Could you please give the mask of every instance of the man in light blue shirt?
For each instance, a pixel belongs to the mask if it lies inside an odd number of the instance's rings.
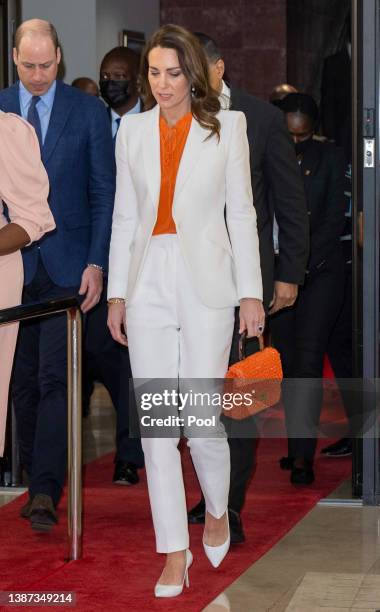
[[[103,273],[107,265],[115,186],[115,166],[107,113],[102,102],[56,79],[61,58],[58,35],[53,25],[44,20],[32,19],[21,24],[15,34],[14,60],[19,78],[14,85],[0,91],[0,110],[21,115],[34,127],[40,144],[42,160],[49,178],[49,204],[56,223],[56,229],[23,250],[24,276],[23,304],[54,300],[80,294],[82,312],[87,312],[99,302],[103,285]],[[21,516],[29,520],[33,529],[44,532],[50,531],[58,520],[57,508],[64,486],[67,461],[67,340],[66,315],[58,315],[21,324],[15,361],[12,396],[16,417],[21,463],[29,478],[29,500],[21,510]]]
[[[111,118],[111,123],[112,135],[115,140],[120,123],[122,115],[111,107],[109,107],[109,110]],[[122,114],[131,114],[140,113],[142,109],[141,101],[142,100],[138,99],[136,104],[131,109]]]
[[[137,82],[138,68],[139,60],[137,54],[127,47],[116,47],[105,55],[102,61],[100,69],[100,92],[102,97],[108,106],[111,122],[112,135],[115,140],[121,119],[124,115],[138,113],[143,109],[138,95]]]
[[[55,96],[56,88],[56,81],[55,79],[45,94],[39,95],[40,99],[37,103],[36,107],[40,120],[42,136],[42,145],[44,143],[48,127]],[[20,80],[19,95],[21,114],[24,119],[28,120],[28,113],[32,101],[33,95],[24,85]]]

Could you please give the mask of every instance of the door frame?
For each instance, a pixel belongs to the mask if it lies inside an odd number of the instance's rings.
[[[368,389],[379,377],[379,269],[380,217],[379,211],[380,193],[379,128],[379,71],[380,67],[379,54],[379,34],[380,4],[379,0],[352,0],[352,11],[353,125],[353,183],[352,187],[353,241],[354,248],[353,261],[353,312],[354,377],[363,378],[363,388]],[[363,503],[367,505],[376,505],[380,503],[379,470],[379,433],[376,421],[376,394],[364,392],[363,397],[363,412],[371,416],[364,425],[362,444],[362,493]],[[375,145],[373,167],[364,167],[367,136]],[[363,211],[364,227],[362,252],[358,244],[358,212]]]

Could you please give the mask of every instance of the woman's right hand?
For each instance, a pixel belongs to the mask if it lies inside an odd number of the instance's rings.
[[[114,340],[127,347],[128,345],[128,341],[126,333],[127,328],[126,323],[126,309],[124,303],[115,303],[113,304],[109,304],[108,309],[108,317],[107,324],[111,334]]]

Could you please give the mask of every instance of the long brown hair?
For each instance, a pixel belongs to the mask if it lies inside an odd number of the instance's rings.
[[[218,94],[209,84],[208,73],[208,66],[205,54],[197,38],[190,32],[184,28],[173,24],[169,24],[162,27],[155,32],[147,43],[142,54],[140,68],[140,93],[144,103],[144,107],[147,111],[156,105],[156,101],[152,93],[148,79],[149,63],[148,59],[150,51],[157,47],[173,49],[177,52],[180,66],[191,87],[191,111],[193,116],[203,128],[210,130],[210,137],[215,134],[219,139],[220,129],[220,123],[216,116],[220,109],[220,104]]]

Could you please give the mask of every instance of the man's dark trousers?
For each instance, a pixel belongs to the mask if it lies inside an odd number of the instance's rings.
[[[229,494],[228,507],[236,512],[241,513],[244,504],[247,486],[255,471],[257,459],[258,433],[254,417],[234,422],[228,425],[228,418],[224,421],[228,435],[228,441],[230,449],[231,463],[230,489]],[[235,324],[230,356],[230,365],[239,361],[239,327],[240,323],[239,314],[239,309],[236,309],[235,316]],[[254,339],[247,344],[246,356],[256,353],[259,349],[258,340]]]
[[[130,428],[130,419],[134,417],[137,419],[137,413],[133,395],[130,395],[129,382],[132,377],[128,349],[113,340],[107,326],[107,306],[106,289],[107,283],[105,279],[105,285],[100,302],[87,316],[85,332],[85,375],[91,388],[95,380],[99,381],[106,387],[116,411],[116,449],[115,462],[133,463],[138,468],[142,468],[144,464],[144,458],[140,438],[129,437]]]
[[[21,462],[30,479],[29,492],[31,497],[41,493],[51,496],[54,504],[58,503],[64,484],[66,469],[67,441],[67,318],[65,313],[25,322],[20,327],[12,390],[17,423]],[[36,273],[31,283],[24,287],[23,304],[63,298],[77,295],[79,287],[59,287],[50,280],[40,257]],[[62,439],[62,445],[51,443],[58,437]]]
[[[281,112],[269,104],[231,86],[231,109],[244,112],[247,122],[247,134],[252,154],[250,161],[253,193],[257,219],[263,286],[263,303],[266,310],[273,297],[274,280],[300,285],[303,281],[308,254],[309,228],[303,183],[293,146]],[[229,501],[229,508],[241,513],[248,484],[254,473],[256,463],[257,433],[248,438],[243,436],[238,437],[235,425],[234,433],[229,441],[231,456],[231,475]],[[273,241],[273,216],[274,212],[279,226],[280,257],[275,270],[275,263]],[[238,314],[237,312],[230,363],[238,361],[237,349],[238,335]],[[254,418],[244,425],[251,432],[255,432]],[[249,354],[258,350],[257,343],[250,346]]]

